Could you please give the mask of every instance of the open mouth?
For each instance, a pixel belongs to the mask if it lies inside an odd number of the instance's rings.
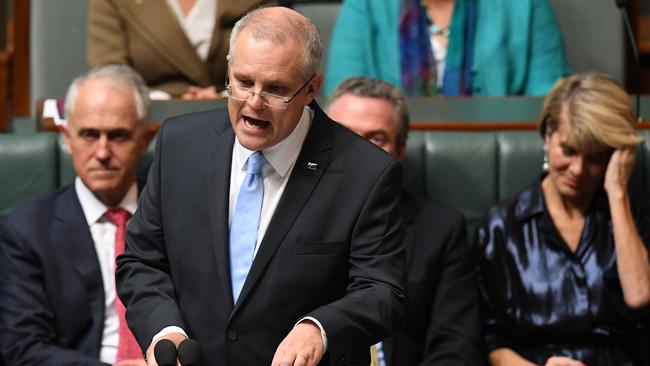
[[[251,128],[256,128],[260,129],[265,128],[270,125],[270,122],[268,121],[257,119],[251,117],[245,116],[243,116],[243,119],[247,126]]]

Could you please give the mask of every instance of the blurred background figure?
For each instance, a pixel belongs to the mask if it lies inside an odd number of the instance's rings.
[[[408,295],[414,309],[404,320],[400,329],[393,337],[384,340],[377,349],[378,365],[383,366],[418,365],[482,365],[481,341],[475,275],[467,247],[464,217],[451,208],[432,202],[417,194],[403,189],[401,194],[400,209],[406,231]],[[404,159],[409,125],[409,117],[404,97],[397,88],[383,81],[362,77],[348,79],[338,86],[333,93],[327,110],[330,117],[376,145],[398,159]]]
[[[397,0],[344,0],[331,39],[324,92],[329,96],[336,85],[350,76],[366,76],[378,78],[398,86],[408,96],[457,95],[545,95],[557,79],[567,74],[569,69],[556,19],[548,0]]]
[[[650,214],[645,200],[631,199],[627,188],[635,160],[635,149],[641,138],[634,133],[635,119],[629,97],[613,79],[602,74],[588,73],[568,77],[558,82],[547,97],[539,121],[539,131],[545,143],[544,172],[539,179],[512,199],[490,209],[478,232],[479,282],[482,298],[485,338],[491,364],[499,365],[648,365],[640,353],[647,349],[648,343],[640,338],[639,331],[643,322],[647,320],[650,301],[650,269],[648,251],[650,240]]]
[[[69,88],[66,99],[67,126],[61,130],[77,176],[74,182],[59,189],[38,200],[19,207],[0,222],[0,350],[7,365],[50,365],[54,366],[85,365],[146,366],[143,355],[124,319],[124,306],[117,297],[115,286],[115,257],[124,251],[124,236],[127,219],[136,209],[138,198],[136,178],[139,157],[145,152],[157,130],[157,125],[146,123],[149,103],[148,91],[141,77],[125,65],[112,65],[93,70],[76,79]]]
[[[186,99],[216,99],[224,88],[229,37],[232,27],[238,19],[254,8],[276,2],[268,0],[247,0],[229,1],[207,0],[91,0],[88,25],[88,61],[91,67],[109,64],[128,64],[141,74],[152,90],[152,98],[157,99],[181,98]]]

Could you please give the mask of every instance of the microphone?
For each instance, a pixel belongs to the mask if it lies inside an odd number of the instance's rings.
[[[178,358],[182,366],[198,366],[199,356],[199,347],[198,343],[194,340],[190,339],[186,339],[179,344],[178,351]]]
[[[155,344],[154,353],[155,359],[159,366],[176,366],[177,362],[177,351],[174,343],[170,340],[166,339],[163,339]]]
[[[635,83],[636,95],[636,114],[637,120],[640,120],[640,93],[641,61],[639,55],[635,36],[632,29],[628,11],[627,12],[628,0],[615,0],[616,5],[620,10],[622,14],[623,18],[627,31],[628,37],[630,41],[637,68],[636,73]]]

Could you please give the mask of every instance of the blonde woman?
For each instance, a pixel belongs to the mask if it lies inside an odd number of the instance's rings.
[[[634,164],[636,146],[642,139],[634,133],[635,120],[629,97],[613,79],[602,74],[588,73],[568,77],[557,82],[545,101],[538,128],[545,143],[545,173],[533,184],[513,198],[490,209],[483,224],[479,227],[476,239],[486,344],[491,365],[618,365],[646,365],[649,360],[643,360],[639,328],[647,319],[650,301],[650,267],[648,253],[650,238],[649,207],[642,200],[631,199],[628,193],[628,183]]]

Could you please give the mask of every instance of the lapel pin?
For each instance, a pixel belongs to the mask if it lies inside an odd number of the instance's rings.
[[[316,171],[317,169],[318,171],[318,164],[313,162],[307,162],[307,169]]]

